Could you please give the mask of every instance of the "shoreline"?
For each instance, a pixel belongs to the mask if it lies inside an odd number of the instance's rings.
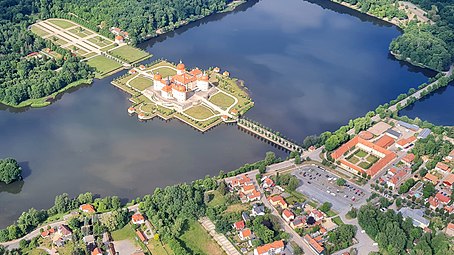
[[[34,108],[42,108],[50,105],[54,102],[55,98],[70,89],[79,87],[79,86],[92,84],[93,80],[93,78],[89,78],[85,79],[81,79],[71,83],[57,91],[47,96],[35,99],[28,99],[16,105],[9,104],[4,102],[0,102],[0,104],[1,104],[9,108],[18,109],[22,109],[27,107]]]

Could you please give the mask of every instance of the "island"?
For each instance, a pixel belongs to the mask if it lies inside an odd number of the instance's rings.
[[[131,95],[132,106],[127,110],[131,114],[136,114],[140,120],[146,120],[158,117],[167,120],[171,118],[176,118],[198,130],[203,132],[223,122],[235,122],[255,104],[248,95],[247,90],[242,81],[229,77],[229,71],[224,71],[221,75],[219,67],[204,71],[197,68],[187,71],[185,65],[181,62],[176,65],[166,61],[156,61],[148,66],[141,65],[130,70],[124,75],[112,81],[113,85]]]
[[[4,159],[0,159],[0,182],[5,182],[3,183],[9,184],[13,182],[21,179],[22,168],[21,168],[16,160],[12,158],[8,158]]]

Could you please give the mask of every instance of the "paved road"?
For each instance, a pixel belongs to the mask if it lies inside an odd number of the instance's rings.
[[[215,229],[215,225],[206,217],[202,217],[204,218],[199,219],[199,221],[202,225],[223,249],[227,254],[228,255],[242,255],[235,248],[231,242],[222,234],[216,232]]]

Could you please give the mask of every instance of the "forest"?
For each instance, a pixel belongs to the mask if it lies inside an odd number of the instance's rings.
[[[16,160],[11,158],[7,158],[5,159],[0,159],[0,182],[3,182],[7,184],[11,183],[21,178],[22,169],[21,168]]]
[[[34,99],[47,96],[57,91],[71,83],[84,78],[88,78],[91,73],[91,68],[84,63],[79,62],[77,58],[71,56],[69,52],[62,49],[33,35],[27,28],[34,22],[36,18],[34,14],[39,11],[35,8],[37,4],[34,0],[16,1],[0,0],[0,6],[2,6],[2,11],[0,14],[0,102],[14,106],[28,99]],[[59,60],[43,57],[44,58],[24,57],[31,53],[38,51],[46,47],[56,50],[65,57]]]
[[[425,66],[438,71],[449,69],[450,64],[454,61],[454,2],[446,0],[411,0],[410,2],[417,4],[427,11],[429,18],[436,23],[434,25],[424,24],[418,24],[414,21],[410,21],[408,25],[403,26],[404,34],[394,39],[390,45],[390,50],[400,59],[408,61],[414,64]],[[350,4],[357,5],[362,12],[369,13],[380,18],[387,18],[390,20],[394,18],[401,20],[407,17],[403,10],[398,9],[397,0],[339,0]]]
[[[364,229],[369,236],[377,242],[381,252],[378,254],[409,254],[413,255],[420,254],[431,255],[452,254],[451,241],[442,233],[424,233],[422,229],[414,226],[410,218],[404,219],[401,214],[397,214],[392,210],[382,212],[377,208],[370,204],[361,207],[358,213],[358,221],[362,229]]]

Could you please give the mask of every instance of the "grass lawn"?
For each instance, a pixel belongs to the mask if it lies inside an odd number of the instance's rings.
[[[154,104],[145,104],[141,106],[140,109],[146,113],[154,113],[152,112],[156,109],[156,105]]]
[[[359,150],[354,153],[354,154],[359,157],[362,158],[366,156],[368,154],[366,152],[362,150]]]
[[[75,28],[68,31],[82,38],[87,36],[93,34],[92,32],[82,27],[79,27]]]
[[[108,58],[104,56],[99,55],[88,60],[87,64],[95,68],[96,68],[97,72],[103,75],[120,68],[123,66],[118,62],[114,60]]]
[[[222,249],[212,238],[201,225],[198,221],[191,221],[189,224],[189,229],[181,236],[181,240],[185,243],[188,248],[192,250],[194,254],[218,255],[225,255]]]
[[[213,194],[214,196],[212,200],[207,204],[210,207],[216,207],[225,204],[226,201],[225,198],[219,191],[215,190],[214,191],[206,192],[209,194]]]
[[[100,49],[102,50],[100,51],[104,51],[105,52],[110,50],[118,46],[116,44],[112,44],[108,46]]]
[[[225,211],[223,212],[226,213],[237,213],[237,212],[241,213],[241,212],[249,210],[249,205],[247,204],[238,203],[230,205],[229,205]]]
[[[88,40],[88,41],[100,47],[101,48],[105,47],[112,44],[113,42],[102,37],[98,36],[94,37],[93,37],[89,39]]]
[[[253,104],[253,103],[251,99],[248,95],[238,83],[237,84],[238,81],[234,79],[226,77],[223,77],[219,79],[218,84],[218,88],[219,88],[230,94],[238,99],[238,100],[237,104],[233,107],[236,109],[241,113],[246,110],[250,108]],[[212,82],[216,82],[217,78],[216,79],[214,75],[212,75],[210,81]]]
[[[353,164],[355,164],[359,162],[359,159],[355,156],[354,156],[350,158],[349,157],[348,161]]]
[[[332,218],[332,221],[338,225],[343,225],[344,223],[343,222],[339,216]]]
[[[69,242],[67,243],[62,247],[57,248],[58,254],[63,255],[72,255],[74,250],[74,246],[75,247],[73,242]]]
[[[69,43],[67,41],[55,36],[51,37],[48,38],[48,39],[55,44],[59,46],[62,45]]]
[[[371,166],[371,164],[366,162],[362,162],[358,164],[358,166],[364,169],[369,169]]]
[[[75,26],[74,24],[70,22],[65,20],[53,19],[49,19],[48,22],[53,24],[61,28],[65,29]]]
[[[114,231],[111,233],[113,241],[128,240],[126,239],[133,240],[134,242],[136,235],[130,224],[127,224],[126,226],[119,230]]]
[[[167,255],[174,255],[174,253],[170,248],[169,246],[164,243],[163,242],[164,246],[158,241],[154,240],[155,239],[150,239],[147,246],[149,250],[150,250],[152,254]]]
[[[34,25],[31,26],[31,31],[37,35],[41,37],[43,37],[49,34],[48,32]]]
[[[114,49],[108,53],[112,55],[131,63],[150,57],[150,54],[146,52],[130,46],[128,45],[124,45],[124,46]]]
[[[153,81],[151,79],[141,76],[138,77],[130,81],[129,85],[130,85],[135,88],[141,91],[153,85]]]
[[[210,117],[215,115],[211,112],[211,110],[204,106],[200,105],[196,106],[194,106],[186,110],[185,113],[196,119],[204,119]]]
[[[225,109],[229,107],[234,104],[235,100],[231,97],[222,92],[220,92],[210,97],[209,101],[216,105],[220,106],[221,108]]]
[[[47,252],[45,250],[38,248],[36,248],[32,250],[27,254],[30,255],[47,255]]]
[[[337,215],[334,211],[330,210],[326,213],[328,217],[335,217],[333,216]]]
[[[168,67],[162,67],[158,68],[157,67],[154,71],[153,69],[153,73],[158,73],[164,78],[169,77],[167,76],[172,76],[176,75],[176,71],[175,70]]]
[[[375,156],[370,154],[366,159],[369,163],[373,164],[378,161],[379,158]]]

